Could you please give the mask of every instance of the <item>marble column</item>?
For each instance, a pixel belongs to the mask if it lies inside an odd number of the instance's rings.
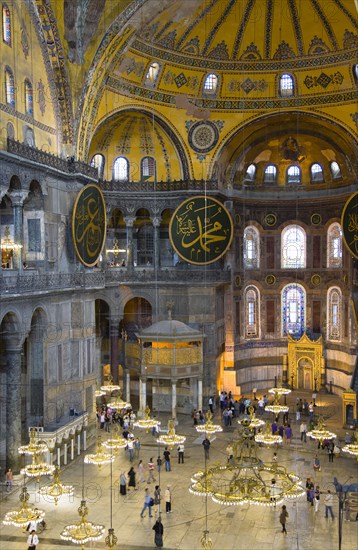
[[[198,379],[198,410],[202,410],[203,406],[203,384],[201,379]]]
[[[20,190],[9,193],[12,202],[14,217],[14,243],[18,245],[23,245],[23,204],[24,200],[28,195],[28,191],[23,191]],[[22,247],[14,251],[13,260],[14,268],[22,271]]]
[[[114,384],[118,384],[119,382],[118,366],[119,360],[118,344],[119,330],[119,318],[114,318],[110,320],[110,331],[111,353],[111,373],[113,380]]]
[[[144,411],[146,407],[146,380],[145,378],[141,378],[140,381],[140,394],[139,399],[140,397],[140,404],[139,402],[140,407],[139,407],[142,414]]]
[[[129,270],[133,270],[134,266],[133,245],[133,227],[135,219],[135,218],[130,217],[126,217],[125,216],[124,221],[126,225],[127,239],[127,269]]]
[[[59,447],[61,446],[57,447],[57,466],[60,467],[61,465],[61,447]]]
[[[74,443],[75,445],[74,438],[76,436],[71,436],[71,452],[70,454],[71,460],[74,460]]]
[[[87,449],[87,432],[84,428],[83,433],[83,450],[86,451]]]
[[[176,417],[177,398],[177,381],[175,380],[176,381],[172,381],[172,418],[175,419]]]
[[[12,468],[14,474],[18,474],[21,468],[22,458],[18,451],[18,447],[22,444],[21,437],[21,432],[22,428],[21,421],[21,357],[22,347],[15,349],[7,349],[6,393],[6,468]]]
[[[67,465],[67,458],[68,448],[68,444],[66,443],[64,443],[64,465]]]
[[[130,402],[130,374],[129,369],[124,368],[123,371],[123,389],[122,396],[124,401]]]
[[[154,251],[154,255],[153,262],[154,268],[159,268],[160,266],[160,228],[161,218],[155,216],[152,220],[153,229],[154,233],[153,237]]]
[[[79,456],[81,452],[81,434],[78,434],[77,437],[77,455]]]

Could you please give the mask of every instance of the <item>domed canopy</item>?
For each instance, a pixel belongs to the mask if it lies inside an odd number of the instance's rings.
[[[138,333],[138,337],[143,342],[162,341],[170,342],[183,341],[187,342],[198,341],[202,342],[205,336],[202,332],[194,329],[179,320],[167,319],[153,324]]]

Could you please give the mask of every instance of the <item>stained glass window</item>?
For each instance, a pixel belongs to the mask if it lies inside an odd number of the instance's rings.
[[[289,284],[282,289],[282,328],[283,335],[292,334],[300,335],[303,334],[305,326],[305,290],[301,285],[295,284]]]
[[[104,170],[105,160],[103,155],[101,154],[96,154],[92,157],[90,165],[98,169],[98,175],[99,179],[102,179],[104,174]]]
[[[279,85],[279,90],[280,96],[285,97],[289,97],[293,95],[294,89],[294,82],[293,77],[289,74],[282,74],[280,78]]]
[[[15,91],[14,78],[12,70],[8,67],[6,67],[5,72],[5,81],[6,99],[6,103],[11,106],[15,107]]]
[[[154,158],[150,157],[144,157],[141,161],[141,180],[146,179],[151,177],[155,175],[155,162]]]
[[[321,165],[317,163],[314,163],[311,167],[311,181],[314,182],[322,182],[324,181],[323,174],[323,170]]]
[[[337,341],[341,339],[341,319],[342,299],[341,290],[337,287],[333,287],[328,290],[327,299],[327,331],[328,339]]]
[[[129,163],[127,159],[123,157],[119,157],[114,161],[113,170],[113,179],[116,181],[128,181],[129,177]]]
[[[287,268],[291,269],[304,268],[306,265],[306,235],[304,229],[297,225],[289,225],[282,231],[281,240],[281,262],[282,268]]]
[[[301,179],[301,171],[299,167],[295,165],[293,165],[287,168],[287,183],[300,183]]]
[[[253,226],[245,227],[244,234],[244,266],[247,268],[258,268],[259,266],[260,247],[259,244],[259,233],[257,229]]]
[[[265,170],[264,175],[264,183],[272,183],[276,182],[277,175],[277,171],[276,166],[272,165],[268,165]]]
[[[245,292],[245,332],[247,338],[254,338],[259,336],[259,292],[257,288],[253,286],[248,286]]]
[[[341,227],[339,223],[335,222],[329,226],[327,233],[327,267],[332,268],[342,267],[342,231]]]
[[[26,114],[33,115],[33,88],[31,83],[27,78],[24,83],[25,99],[25,108]]]
[[[218,84],[218,77],[215,73],[211,73],[206,76],[204,83],[204,92],[214,94],[216,93]]]
[[[3,41],[10,46],[11,46],[11,24],[10,11],[7,5],[3,3],[2,10],[2,25],[3,37]]]

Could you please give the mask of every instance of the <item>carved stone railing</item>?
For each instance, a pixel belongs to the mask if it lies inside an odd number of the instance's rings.
[[[105,272],[106,284],[124,282],[152,282],[156,281],[161,282],[179,282],[188,281],[193,283],[218,282],[230,282],[231,278],[231,272],[226,270],[210,269],[205,270],[204,268],[198,269],[188,269],[168,268],[156,270],[152,269],[136,268],[130,272],[126,269],[122,269],[110,268]]]
[[[44,430],[38,430],[38,428],[29,428],[29,430],[33,429],[37,429],[37,438],[41,441],[45,442],[48,446],[51,451],[55,448],[56,445],[60,445],[65,441],[69,440],[70,437],[81,433],[88,426],[88,422],[89,418],[88,412],[84,412],[84,413],[78,416],[70,417],[71,419],[63,425],[55,430],[44,428]]]
[[[66,173],[82,174],[92,179],[98,180],[98,169],[91,166],[83,162],[76,160],[72,157],[65,159],[56,155],[40,150],[35,147],[31,147],[19,141],[7,138],[7,150],[8,152],[35,162],[41,164],[51,167]]]
[[[99,185],[103,191],[133,192],[164,191],[164,192],[171,191],[183,191],[194,190],[192,191],[218,190],[218,182],[214,180],[176,180],[169,182],[165,181],[155,182],[120,181],[113,181],[115,180],[108,181],[104,180],[99,182]]]
[[[23,293],[35,291],[37,292],[42,291],[46,292],[59,289],[88,288],[103,288],[105,284],[104,272],[79,272],[77,273],[53,273],[30,275],[0,275],[0,295],[4,298],[4,294]]]

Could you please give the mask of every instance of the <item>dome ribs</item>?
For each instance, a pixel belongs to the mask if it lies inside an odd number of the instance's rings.
[[[265,22],[266,20],[265,29],[265,57],[267,60],[270,56],[271,49],[272,33],[272,25],[274,9],[274,0],[267,0],[266,13],[266,17]]]
[[[310,0],[325,29],[328,35],[335,50],[339,49],[338,48],[338,44],[334,33],[332,27],[317,0]]]
[[[247,23],[250,17],[253,7],[255,3],[255,0],[248,0],[242,20],[240,26],[239,30],[236,37],[233,49],[233,54],[232,59],[236,59],[242,40],[244,32],[246,28]]]
[[[204,10],[202,11],[198,17],[194,19],[193,23],[188,27],[182,36],[179,40],[177,44],[177,47],[179,50],[192,31],[206,14],[211,10],[213,6],[219,2],[221,1],[219,0],[212,0],[212,2],[206,6]]]
[[[298,49],[299,55],[304,56],[305,55],[302,35],[299,17],[298,14],[296,4],[296,0],[288,0],[289,10],[290,8],[291,17],[295,33],[296,41]]]
[[[358,30],[358,21],[346,8],[341,2],[340,0],[333,0],[335,3],[343,12],[347,17],[352,25]]]
[[[213,27],[210,32],[207,39],[206,40],[203,48],[202,55],[206,55],[218,30],[225,20],[236,3],[236,0],[229,0],[229,1],[223,13],[219,19],[218,19]],[[250,0],[253,1],[255,0]]]

